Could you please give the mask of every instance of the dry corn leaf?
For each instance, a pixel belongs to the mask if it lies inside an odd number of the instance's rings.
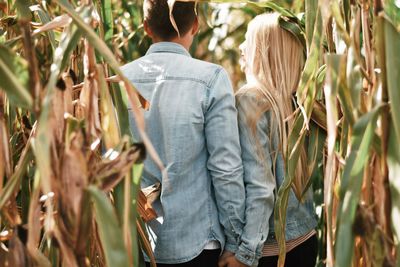
[[[60,144],[63,142],[64,128],[64,110],[65,112],[64,103],[64,95],[62,91],[57,89],[52,100],[52,112],[49,117],[50,117],[51,123],[49,124],[52,129],[54,133],[54,140],[56,144]]]
[[[65,88],[63,91],[63,96],[64,104],[63,102],[64,108],[64,112],[66,112],[70,114],[73,114],[73,85],[74,83],[72,78],[69,72],[65,72],[64,74],[63,72],[62,78],[65,84]]]
[[[9,243],[8,250],[9,248],[8,258],[8,262],[9,266],[30,266],[28,265],[27,256],[27,252],[24,245],[21,241],[17,235],[17,231],[16,233],[15,231]]]
[[[53,232],[55,238],[56,238],[60,248],[61,252],[63,256],[62,258],[63,266],[76,267],[78,267],[79,266],[77,262],[76,258],[74,254],[73,248],[69,247],[64,240],[64,237],[58,229],[59,228],[55,228]]]
[[[80,93],[80,99],[79,97],[80,102],[78,104],[78,112],[77,117],[81,115],[81,110],[84,115],[83,118],[85,118],[87,126],[87,130],[88,136],[90,136],[93,140],[99,137],[101,132],[98,104],[98,99],[97,86],[92,78],[85,78],[84,85]]]
[[[144,193],[140,190],[139,189],[138,196],[138,202],[137,209],[139,214],[144,221],[145,222],[147,222],[157,218],[157,215]]]
[[[7,177],[11,177],[12,173],[12,164],[10,156],[9,141],[9,136],[4,115],[5,93],[2,91],[0,91],[0,162],[3,164],[0,164],[0,192],[2,191],[3,183],[3,178],[5,174],[6,176]]]
[[[154,184],[145,188],[142,188],[141,190],[147,199],[147,201],[151,204],[160,196],[161,192],[161,183],[158,182]]]
[[[136,223],[138,232],[140,236],[143,243],[144,250],[149,257],[150,259],[150,263],[151,267],[155,267],[157,266],[151,245],[147,238],[145,230],[143,229],[141,223],[140,225],[139,220],[137,220]]]
[[[168,0],[169,12],[170,21],[173,27],[177,33],[178,35],[178,37],[180,37],[180,33],[177,25],[174,18],[173,14],[173,10],[176,0]]]
[[[34,36],[41,33],[48,31],[57,29],[58,28],[62,28],[68,26],[72,21],[72,19],[67,14],[63,14],[63,15],[56,17],[53,20],[34,30],[32,35]]]
[[[11,177],[10,162],[9,155],[8,150],[9,152],[8,143],[9,145],[8,138],[7,129],[5,123],[5,121],[0,116],[0,163],[1,161],[0,168],[0,193],[1,193],[3,186],[3,179],[5,174],[7,178],[8,177]]]
[[[73,113],[75,117],[79,120],[84,120],[85,118],[85,112],[86,108],[84,104],[78,99],[79,100],[77,100],[73,102],[74,106],[74,113]]]
[[[102,184],[101,187],[103,191],[108,191],[110,190],[121,181],[131,168],[133,163],[139,162],[144,159],[144,146],[138,144],[133,146],[127,150],[122,152],[118,155],[112,160],[99,163],[94,172],[94,177],[100,180]],[[111,153],[119,153],[115,151]]]
[[[82,151],[83,143],[84,142],[82,134],[78,131],[71,135],[70,143],[66,144],[66,148],[62,157],[61,165],[60,190],[60,194],[61,202],[65,205],[63,209],[72,208],[74,216],[79,216],[80,212],[81,202],[84,188],[88,185],[88,170],[86,158]]]
[[[87,40],[85,40],[84,70],[85,75],[84,84],[80,94],[80,98],[81,104],[85,107],[85,111],[86,125],[89,141],[94,140],[100,137],[101,131],[100,116],[98,103],[99,101],[99,95],[98,82],[95,77],[96,77],[96,62],[95,57],[94,50]]]
[[[41,221],[41,209],[39,201],[39,195],[40,191],[39,184],[38,173],[37,171],[35,181],[36,185],[31,195],[29,210],[28,219],[28,238],[26,246],[30,257],[37,266],[50,267],[51,265],[47,258],[38,250],[41,234],[42,228]]]

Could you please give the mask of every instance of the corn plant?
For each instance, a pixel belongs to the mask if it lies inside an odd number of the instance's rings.
[[[124,31],[117,37],[123,40],[117,43],[113,39],[113,26],[123,26],[112,22],[111,1],[93,2],[83,1],[78,7],[64,0],[49,3],[33,4],[28,1],[10,1],[1,4],[1,15],[0,76],[2,81],[0,95],[0,189],[1,231],[0,266],[145,266],[140,247],[150,252],[150,248],[143,227],[143,223],[137,213],[137,197],[142,166],[145,151],[162,166],[144,131],[143,117],[139,105],[146,107],[147,103],[124,76],[119,69],[118,57],[128,54],[132,57],[132,48],[126,41],[144,33],[139,26],[139,7],[129,10],[132,18],[125,27],[136,31],[131,37]],[[130,133],[126,106],[129,100],[134,110],[144,144],[135,143]],[[116,84],[110,84],[109,76],[115,73],[119,77]],[[123,44],[116,56],[111,50],[117,44]]]
[[[297,94],[301,110],[296,117],[296,123],[290,135],[286,181],[279,191],[276,206],[277,213],[275,219],[278,226],[278,240],[280,244],[280,262],[279,266],[283,266],[284,256],[284,217],[288,191],[291,186],[299,149],[307,137],[315,142],[308,142],[315,145],[309,147],[310,169],[312,169],[322,145],[325,149],[322,157],[323,175],[317,175],[315,179],[323,181],[323,195],[324,223],[322,239],[326,244],[326,259],[321,260],[319,265],[334,266],[399,266],[399,242],[398,213],[399,179],[398,172],[399,154],[395,144],[398,139],[398,120],[399,58],[397,54],[400,48],[399,40],[400,36],[399,29],[400,7],[398,1],[324,1],[306,0],[304,7],[305,28],[304,33],[307,45],[307,59]]]

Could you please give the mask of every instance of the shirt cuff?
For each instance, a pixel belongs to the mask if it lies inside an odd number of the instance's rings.
[[[248,266],[257,266],[258,264],[259,258],[262,256],[255,254],[257,253],[248,249],[242,245],[241,244],[238,248],[237,253],[236,251],[235,256],[239,261]]]
[[[226,242],[224,248],[224,250],[231,252],[234,254],[236,253],[238,249],[238,245],[234,243],[228,242]]]

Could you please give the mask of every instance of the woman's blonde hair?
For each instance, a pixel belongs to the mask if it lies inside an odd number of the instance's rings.
[[[279,143],[283,156],[286,157],[287,153],[288,135],[293,127],[295,107],[295,101],[293,96],[298,86],[305,59],[302,45],[294,35],[279,26],[279,13],[268,13],[257,16],[249,23],[246,38],[246,42],[245,57],[247,70],[248,82],[247,88],[255,92],[258,98],[266,104],[261,106],[262,110],[254,111],[253,116],[258,116],[271,109],[271,132],[278,132]],[[300,197],[304,190],[309,177],[305,149],[303,148],[300,159],[296,168],[294,182],[292,187],[297,197]],[[254,117],[248,121],[252,122],[250,128],[254,131],[257,121]]]

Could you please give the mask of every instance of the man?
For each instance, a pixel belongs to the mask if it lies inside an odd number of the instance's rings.
[[[145,160],[142,181],[143,188],[161,181],[162,187],[160,198],[153,205],[159,217],[149,223],[148,231],[158,266],[177,266],[212,267],[217,266],[222,249],[233,253],[237,251],[244,220],[244,206],[245,202],[240,144],[238,135],[237,114],[233,92],[228,75],[221,66],[194,59],[189,55],[188,50],[198,29],[198,23],[194,3],[177,2],[174,7],[173,14],[179,33],[174,29],[170,21],[167,0],[146,0],[144,4],[144,29],[154,42],[145,56],[126,65],[122,69],[144,98],[150,102],[150,108],[145,112],[146,130],[154,146],[167,169],[168,177],[163,177],[155,163],[149,158]],[[131,114],[131,127],[136,138],[139,137]]]

